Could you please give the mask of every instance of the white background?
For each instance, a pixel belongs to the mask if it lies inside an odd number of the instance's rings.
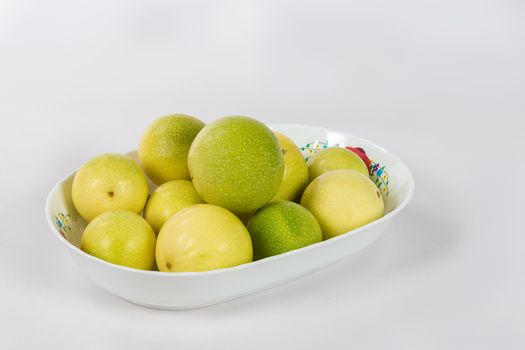
[[[111,1],[1,0],[0,5],[0,189],[0,349],[117,349],[174,348],[255,349],[287,348],[308,349],[525,349],[524,127],[525,107],[525,3],[519,0],[351,1]],[[207,121],[229,114],[245,114],[271,123],[302,123],[344,130],[381,144],[401,157],[413,171],[417,185],[413,201],[378,242],[343,262],[308,277],[262,293],[204,309],[181,312],[150,310],[130,304],[101,290],[81,274],[64,248],[51,234],[44,219],[44,200],[53,183],[92,156],[107,151],[125,151],[135,148],[142,131],[154,118],[173,112],[189,113]]]

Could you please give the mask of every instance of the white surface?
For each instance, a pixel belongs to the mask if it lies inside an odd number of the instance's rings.
[[[329,147],[350,145],[364,148],[370,158],[388,173],[388,187],[383,183],[377,190],[384,192],[385,216],[348,233],[310,246],[251,263],[224,269],[202,272],[174,273],[164,273],[156,271],[142,271],[108,263],[83,252],[79,249],[85,222],[80,216],[74,206],[71,196],[71,191],[74,174],[69,175],[54,186],[46,200],[45,212],[50,230],[70,253],[81,269],[92,281],[113,294],[134,303],[154,308],[174,310],[193,309],[228,301],[274,287],[312,273],[342,260],[368,246],[381,236],[394,219],[408,204],[414,194],[414,179],[408,168],[399,158],[376,145],[356,136],[318,127],[280,124],[271,124],[272,129],[279,131],[291,138],[298,145],[304,146],[317,141],[326,142]],[[67,229],[61,230],[57,223],[57,214],[67,215]],[[138,159],[137,152],[128,152],[129,157]]]
[[[0,148],[2,152],[0,246],[0,348],[127,348],[256,348],[464,349],[525,348],[525,262],[523,123],[525,108],[525,6],[519,0],[334,2],[264,1],[255,2],[91,1],[35,1],[7,0],[0,2]],[[187,312],[156,311],[134,306],[99,289],[79,273],[70,256],[49,233],[43,213],[44,198],[52,184],[92,155],[107,151],[125,151],[135,146],[142,130],[154,118],[173,111],[191,113],[207,121],[226,114],[244,113],[268,122],[319,124],[330,128],[346,130],[382,144],[406,161],[416,177],[416,193],[413,201],[378,242],[344,262],[309,277],[238,301]]]

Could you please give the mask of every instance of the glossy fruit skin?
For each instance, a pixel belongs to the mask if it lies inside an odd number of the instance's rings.
[[[204,203],[196,191],[191,181],[185,180],[172,180],[161,185],[151,194],[144,209],[144,217],[157,234],[165,222],[177,212],[184,208],[195,204]]]
[[[149,190],[147,180],[142,170],[137,163],[130,158],[120,154],[110,153],[97,156],[82,165],[75,175],[72,187],[72,199],[75,207],[79,213],[85,220],[90,221],[100,214],[106,211],[121,209],[127,210],[137,213],[141,212],[146,202]]]
[[[231,116],[214,121],[202,129],[195,139],[190,149],[188,157],[188,163],[194,186],[201,197],[205,202],[221,206],[237,214],[245,213],[258,209],[270,201],[276,194],[281,184],[284,171],[284,161],[281,148],[277,139],[271,130],[259,121],[248,117],[240,116]]]
[[[278,140],[282,150],[284,161],[284,172],[282,182],[277,193],[272,200],[273,201],[283,200],[298,201],[302,193],[308,184],[309,182],[309,176],[308,169],[305,158],[292,140],[283,134],[278,132],[274,132]]]
[[[230,267],[251,262],[253,257],[253,252],[251,238],[246,228],[238,218],[231,212],[219,206],[208,204],[197,204],[183,209],[170,218],[163,226],[158,236],[156,251],[156,259],[159,270],[166,272],[187,272],[204,271]]]
[[[160,118],[151,123],[142,136],[138,150],[139,158],[148,177],[155,183],[159,185],[172,180],[190,180],[190,176],[187,164],[188,151],[194,139],[199,132],[205,125],[202,121],[194,117],[181,114],[172,114]]]
[[[317,153],[308,160],[309,179],[312,181],[319,176],[325,173],[333,170],[348,169],[357,171],[368,176],[369,173],[368,168],[362,159],[356,154],[348,149],[335,147],[337,148],[331,148],[325,149]]]
[[[155,260],[154,258],[156,237],[150,225],[139,215],[129,211],[123,210],[117,210],[115,211],[108,211],[99,215],[88,224],[81,238],[81,248],[84,252],[114,264],[120,265],[143,270],[153,270]]]
[[[257,211],[257,212],[250,220],[247,226],[251,236],[254,252],[254,259],[256,260],[276,255],[307,246],[322,241],[323,238],[320,226],[314,216],[305,208],[294,202],[282,200],[284,201],[271,202]]]
[[[345,233],[376,220],[384,215],[384,203],[378,189],[369,177],[353,170],[334,170],[321,175],[311,182],[303,194],[301,204],[315,216],[321,227],[324,239],[328,239]]]

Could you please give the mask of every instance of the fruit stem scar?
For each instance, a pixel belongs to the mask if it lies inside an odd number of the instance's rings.
[[[114,192],[113,191],[109,191],[108,193],[109,197],[113,197],[114,196]]]

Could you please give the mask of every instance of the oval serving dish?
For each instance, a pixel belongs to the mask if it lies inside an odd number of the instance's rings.
[[[372,162],[370,166],[372,179],[382,194],[385,202],[385,216],[369,224],[337,237],[303,248],[243,265],[229,268],[202,272],[168,273],[153,271],[143,271],[112,264],[85,253],[79,249],[81,235],[86,223],[78,214],[73,205],[71,198],[71,189],[74,173],[69,175],[54,186],[47,198],[45,212],[47,220],[52,232],[68,250],[81,269],[94,282],[108,291],[128,301],[147,307],[176,310],[202,307],[226,301],[267,289],[303,276],[334,263],[369,245],[383,233],[392,219],[403,209],[410,200],[414,191],[414,181],[411,173],[407,167],[400,159],[383,148],[363,139],[347,133],[334,131],[319,127],[297,125],[275,124],[269,126],[274,130],[279,131],[292,138],[307,158],[324,148],[350,146],[363,148]]]

